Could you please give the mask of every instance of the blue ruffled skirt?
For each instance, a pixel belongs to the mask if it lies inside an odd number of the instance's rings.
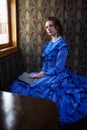
[[[81,76],[71,72],[72,71],[67,70],[57,75],[53,76],[46,75],[45,77],[41,78],[38,79],[34,81],[31,85],[23,82],[21,82],[17,80],[12,84],[10,91],[12,93],[14,93],[27,96],[32,96],[36,97],[49,99],[53,101],[57,104],[60,115],[60,125],[64,125],[72,123],[77,121],[87,116],[87,78],[85,78]]]

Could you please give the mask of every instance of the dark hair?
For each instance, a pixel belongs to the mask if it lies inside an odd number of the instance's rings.
[[[63,30],[62,25],[60,20],[53,16],[51,16],[47,18],[46,21],[52,21],[55,27],[58,31],[60,35],[62,34]]]

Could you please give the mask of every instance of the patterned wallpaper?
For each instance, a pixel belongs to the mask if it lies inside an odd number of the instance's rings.
[[[71,69],[71,70],[76,72],[82,75],[86,75],[87,76],[87,67],[87,61],[86,59],[87,55],[86,50],[87,52],[87,43],[86,45],[87,40],[86,31],[87,33],[87,28],[86,21],[87,23],[87,18],[86,16],[87,12],[86,8],[87,8],[86,0],[72,0],[74,1],[66,0],[20,0],[19,3],[19,14],[20,38],[20,47],[22,52],[23,52],[25,60],[26,60],[26,71],[35,71],[40,70],[41,60],[41,54],[44,43],[48,40],[48,37],[44,29],[44,22],[47,16],[54,16],[58,17],[61,21],[63,25],[64,29],[64,33],[63,36],[70,46],[70,54],[68,62],[69,66]]]
[[[19,38],[18,38],[20,50],[22,55],[21,56],[23,57],[20,57],[20,53],[19,52],[17,53],[4,58],[0,59],[0,84],[2,84],[3,88],[7,90],[6,86],[8,86],[12,81],[16,79],[16,78],[21,72],[26,71],[28,72],[33,71],[39,71],[41,67],[41,55],[43,48],[44,43],[48,40],[49,40],[49,38],[45,32],[44,27],[44,22],[47,16],[55,16],[60,19],[63,25],[64,29],[63,37],[69,43],[70,49],[70,53],[69,58],[67,62],[71,70],[80,74],[84,76],[87,76],[87,27],[87,0],[38,0],[19,0],[17,1],[18,7],[18,20]]]

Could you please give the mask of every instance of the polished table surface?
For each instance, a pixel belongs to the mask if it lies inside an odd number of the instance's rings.
[[[36,98],[32,97],[27,97],[19,95],[13,94],[6,92],[0,91],[0,130],[57,130],[58,128],[58,110],[55,103],[45,99]]]

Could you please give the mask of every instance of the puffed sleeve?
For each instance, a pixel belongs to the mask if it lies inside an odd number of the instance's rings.
[[[66,62],[68,54],[68,48],[66,47],[64,47],[61,49],[60,50],[57,57],[56,64],[56,69],[55,67],[56,73],[61,73],[59,72],[63,71],[64,67],[66,66]]]
[[[59,47],[59,51],[57,56],[56,63],[55,67],[50,69],[46,74],[49,75],[54,75],[59,73],[63,71],[65,66],[66,66],[66,62],[68,54],[68,49],[67,45],[63,44],[63,45]]]

